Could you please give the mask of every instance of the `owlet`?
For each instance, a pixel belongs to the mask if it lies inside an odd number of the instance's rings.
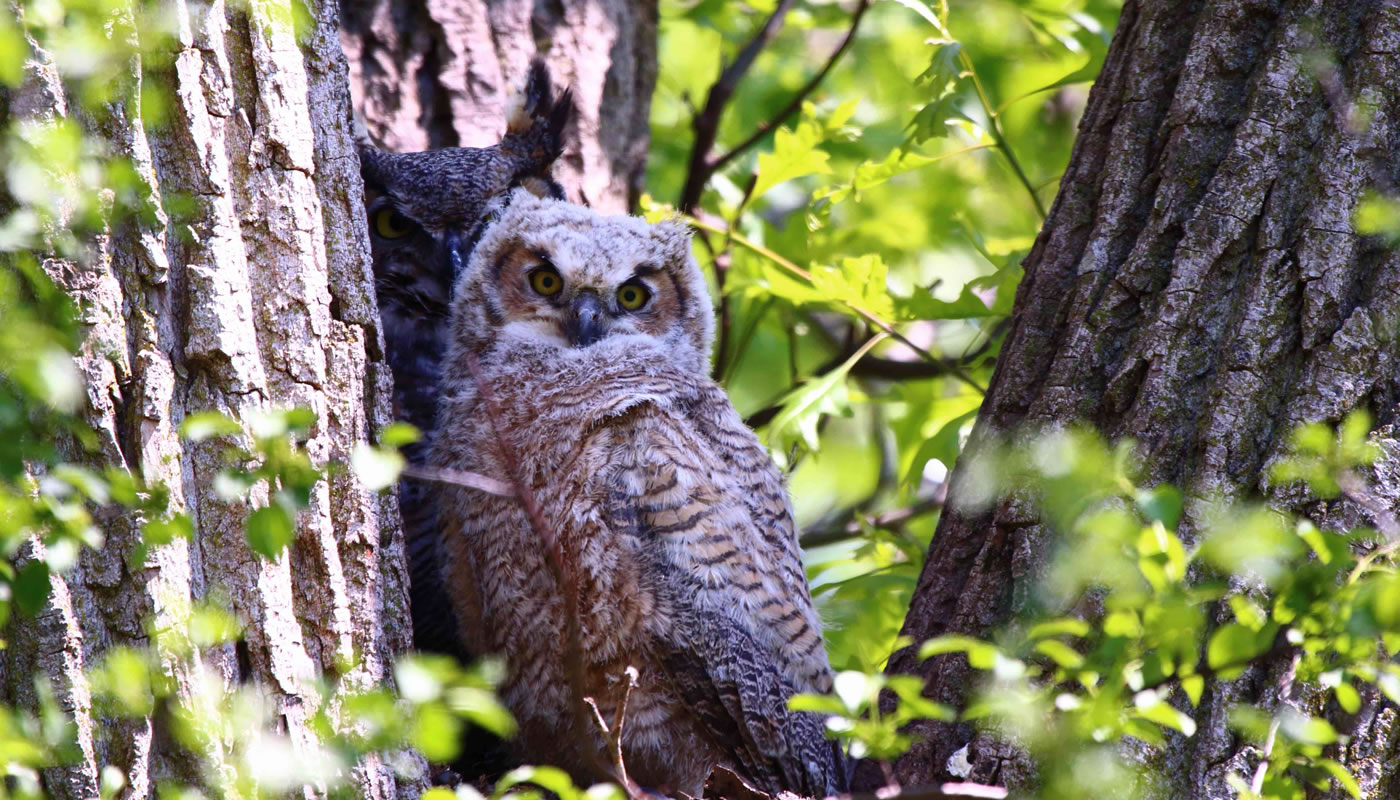
[[[581,780],[608,777],[603,733],[590,714],[581,713],[580,694],[594,700],[606,721],[613,720],[631,666],[640,676],[626,708],[622,749],[629,776],[651,790],[699,795],[714,765],[726,765],[765,791],[787,790],[818,797],[843,789],[848,779],[840,750],[824,736],[822,718],[786,709],[794,693],[830,691],[832,676],[801,562],[788,495],[768,455],[708,374],[713,321],[710,301],[684,226],[607,216],[518,189],[503,197],[468,258],[466,242],[454,257],[464,265],[455,286],[432,462],[446,470],[466,470],[517,482],[541,512],[533,520],[523,499],[448,486],[439,497],[445,584],[461,626],[508,665],[502,696],[519,721],[521,757],[564,767]]]

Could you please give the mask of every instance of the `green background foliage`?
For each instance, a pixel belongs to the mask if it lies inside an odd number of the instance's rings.
[[[700,230],[696,253],[721,290],[729,331],[715,369],[740,411],[758,423],[778,462],[789,468],[799,523],[823,545],[808,550],[809,573],[825,620],[835,666],[874,669],[889,656],[936,522],[941,485],[979,406],[1014,298],[1021,267],[1069,158],[1077,123],[1116,21],[1119,4],[1102,0],[1044,0],[924,4],[919,0],[880,0],[867,11],[848,50],[788,124],[729,162],[710,181],[697,214],[707,226],[736,236]],[[652,147],[647,184],[652,203],[677,204],[691,159],[692,127],[722,66],[730,63],[774,10],[774,4],[703,0],[662,3],[660,76],[652,113]],[[797,2],[724,109],[715,152],[722,154],[750,137],[823,67],[851,24],[849,4]],[[852,304],[892,323],[947,369],[935,377],[896,380],[849,368],[848,357],[877,330]],[[874,356],[928,365],[928,359],[893,339],[874,344]],[[812,282],[796,278],[779,260],[812,274]]]

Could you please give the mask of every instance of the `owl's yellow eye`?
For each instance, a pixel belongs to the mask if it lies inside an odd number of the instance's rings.
[[[622,308],[629,311],[635,311],[645,305],[650,296],[649,290],[644,286],[637,284],[625,284],[617,290],[617,299]]]
[[[532,289],[541,296],[551,296],[556,294],[562,289],[563,281],[558,272],[551,266],[542,266],[530,272],[528,278]]]
[[[390,207],[385,207],[375,212],[372,219],[374,232],[383,239],[394,239],[401,238],[413,231],[413,223],[394,209]]]

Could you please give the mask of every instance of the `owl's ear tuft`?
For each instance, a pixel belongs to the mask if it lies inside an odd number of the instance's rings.
[[[386,154],[368,142],[367,138],[363,139],[357,139],[356,147],[360,162],[360,171],[362,179],[368,188],[381,192],[387,191]]]
[[[507,132],[501,143],[502,149],[522,159],[516,174],[545,173],[562,152],[564,131],[572,114],[572,93],[566,89],[555,99],[552,91],[550,74],[542,58],[536,58],[531,65],[524,93],[514,97],[508,106],[507,121]]]

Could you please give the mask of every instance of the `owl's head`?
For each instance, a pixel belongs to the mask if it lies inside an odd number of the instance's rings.
[[[518,185],[538,194],[564,198],[564,189],[550,177],[551,167],[562,153],[565,130],[573,111],[570,91],[554,95],[545,62],[538,60],[531,65],[525,89],[515,100],[502,141],[487,148],[451,147],[412,153],[393,153],[380,150],[363,137],[357,144],[362,176],[365,182],[367,218],[377,289],[388,335],[397,342],[408,338],[394,329],[412,330],[424,320],[443,320],[446,316],[453,275],[444,270],[448,251],[480,225],[484,212],[494,198]]]
[[[473,248],[454,291],[453,334],[458,344],[480,352],[496,343],[507,347],[524,344],[577,351],[589,348],[620,348],[620,352],[649,343],[657,344],[677,367],[704,373],[708,367],[714,316],[702,274],[692,254],[689,229],[675,222],[648,223],[639,217],[601,215],[583,207],[516,190],[500,199],[490,222]]]

